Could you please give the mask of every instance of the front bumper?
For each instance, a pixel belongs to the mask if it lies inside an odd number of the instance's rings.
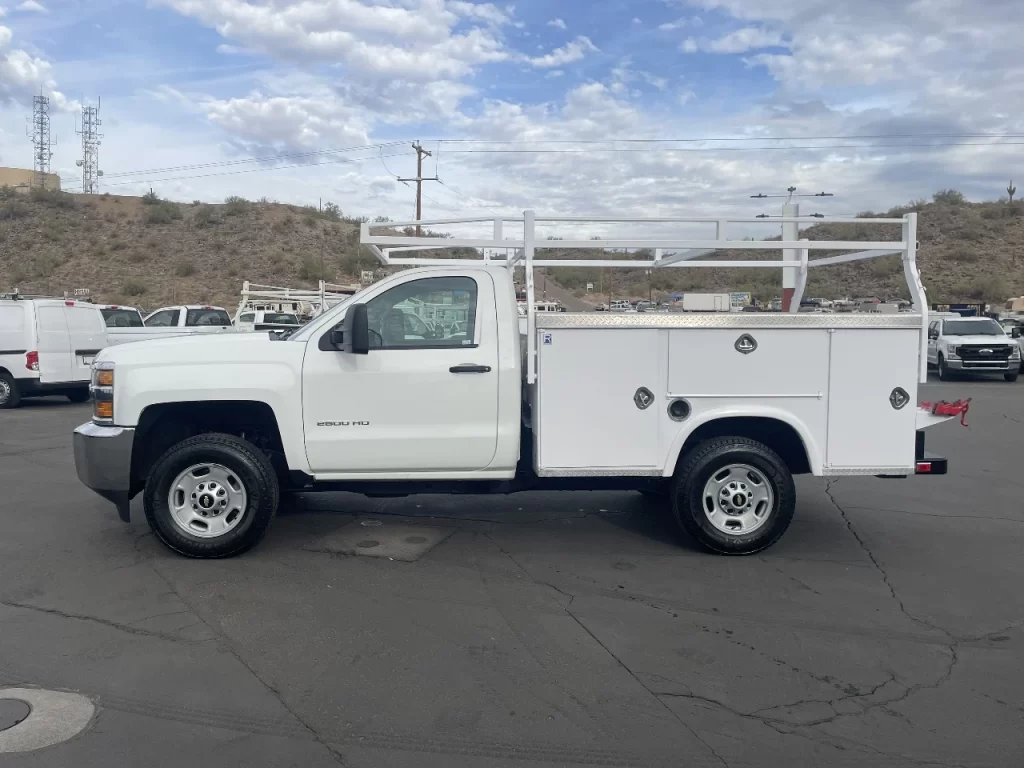
[[[129,521],[129,504],[131,497],[131,461],[135,430],[131,428],[97,425],[88,421],[74,430],[73,441],[76,470],[80,480],[88,487],[115,504],[120,518],[125,522]]]
[[[990,372],[998,373],[1017,372],[1021,369],[1021,359],[983,361],[985,360],[964,360],[955,358],[945,360],[946,365],[950,370],[981,373]]]

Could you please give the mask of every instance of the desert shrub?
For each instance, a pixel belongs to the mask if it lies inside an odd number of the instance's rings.
[[[21,201],[12,198],[4,200],[0,205],[0,221],[7,220],[14,220],[22,218],[28,215],[29,211],[28,207]]]
[[[133,248],[128,254],[128,261],[135,263],[141,263],[148,260],[150,254],[146,249],[140,248]]]
[[[51,242],[60,242],[63,238],[63,228],[56,221],[51,221],[42,229],[42,234],[45,239]]]
[[[115,238],[109,242],[109,249],[112,251],[119,251],[127,248],[127,243],[119,239]]]
[[[334,221],[340,221],[342,217],[340,206],[332,202],[328,202],[323,205],[322,216],[327,219]]]
[[[197,271],[194,263],[189,260],[181,260],[175,264],[174,270],[174,274],[179,277],[189,277],[194,275]]]
[[[209,205],[201,205],[196,211],[193,220],[197,226],[203,227],[216,225],[220,221],[220,217],[214,207]]]
[[[158,205],[162,202],[158,195],[151,189],[149,192],[143,195],[141,199],[143,204],[148,205]]]
[[[967,202],[965,196],[957,190],[949,188],[938,190],[933,195],[933,201],[938,204],[951,205],[962,205]]]
[[[317,224],[315,216],[311,214],[307,214],[304,218],[304,223],[309,227],[314,228]]]
[[[144,221],[149,225],[160,224],[168,224],[183,217],[179,206],[175,203],[161,202],[149,209]]]
[[[192,201],[192,206],[195,207],[201,205],[201,200],[196,199]]]
[[[238,196],[228,196],[225,200],[224,214],[230,216],[235,216],[244,214],[249,211],[251,204],[246,198]]]
[[[148,287],[144,282],[130,278],[126,279],[122,287],[122,292],[125,296],[132,297],[136,297],[144,295],[148,291]]]
[[[902,264],[899,256],[893,255],[872,260],[871,265],[871,270],[875,276],[882,277],[896,274],[902,272]]]
[[[53,207],[69,209],[75,207],[75,199],[68,193],[57,190],[52,190],[41,187],[32,187],[29,194],[30,198],[33,202],[39,202]]]
[[[954,261],[960,263],[972,263],[978,260],[980,256],[979,252],[976,249],[964,247],[965,248],[958,248],[950,253],[949,258]]]

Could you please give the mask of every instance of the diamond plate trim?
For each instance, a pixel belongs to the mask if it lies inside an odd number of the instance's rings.
[[[679,314],[635,313],[546,313],[536,313],[536,326],[543,329],[587,328],[738,328],[747,329],[784,327],[789,328],[911,328],[919,330],[922,326],[921,315],[839,314],[729,313],[712,314],[708,313]]]
[[[661,477],[663,471],[659,469],[643,468],[560,468],[556,469],[537,469],[536,474],[540,477],[549,477],[553,478],[564,477],[632,477],[636,476],[645,477]]]
[[[882,475],[901,475],[906,474],[911,475],[916,473],[916,466],[905,467],[823,467],[822,476],[846,476],[867,475],[871,476]]]

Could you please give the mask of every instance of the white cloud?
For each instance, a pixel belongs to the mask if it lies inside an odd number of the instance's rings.
[[[549,26],[564,30],[566,30],[567,26],[564,20],[560,18],[555,18],[547,22],[547,26]]]
[[[696,97],[696,93],[691,89],[686,88],[679,92],[679,103],[682,105],[686,105]]]
[[[551,70],[545,73],[545,78],[550,79],[561,77],[565,74],[563,70],[559,70]]]
[[[7,9],[4,7],[0,6],[0,18],[3,18],[7,13]]]
[[[528,59],[531,65],[538,68],[549,68],[561,66],[578,61],[584,58],[588,52],[595,52],[599,50],[587,36],[579,36],[568,44],[545,55]]]
[[[691,37],[685,40],[682,47],[684,52],[691,53],[699,51],[712,53],[729,54],[737,54],[768,47],[774,47],[783,45],[783,36],[779,31],[758,27],[744,27],[717,39],[700,38],[698,41]]]
[[[25,12],[48,13],[48,10],[36,0],[25,0],[16,7],[17,10]]]
[[[57,110],[69,110],[76,106],[57,90],[52,65],[48,60],[34,56],[21,49],[10,48],[13,37],[11,29],[0,25],[0,105],[14,101],[30,107],[33,96],[41,92],[50,98],[53,107]]]
[[[216,29],[226,39],[241,46],[284,59],[341,64],[350,73],[378,79],[400,78],[424,82],[440,78],[463,77],[480,64],[508,59],[509,53],[489,26],[507,21],[508,15],[490,4],[435,0],[406,0],[401,6],[367,4],[358,0],[305,0],[300,3],[255,5],[245,0],[151,0]],[[454,31],[460,21],[471,28]],[[471,26],[484,21],[487,26]]]
[[[633,17],[632,22],[633,24],[638,25],[642,25],[642,21],[637,17]]]
[[[491,3],[480,4],[463,0],[448,0],[447,5],[448,10],[466,18],[477,19],[496,25],[502,25],[510,23],[514,7],[507,13],[499,9]]]

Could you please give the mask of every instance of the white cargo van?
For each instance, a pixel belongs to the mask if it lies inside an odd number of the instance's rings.
[[[23,397],[50,395],[64,395],[74,403],[88,400],[92,363],[102,348],[107,346],[106,325],[100,309],[92,304],[60,299],[25,299],[14,295],[7,298],[0,297],[0,409],[17,407]]]

